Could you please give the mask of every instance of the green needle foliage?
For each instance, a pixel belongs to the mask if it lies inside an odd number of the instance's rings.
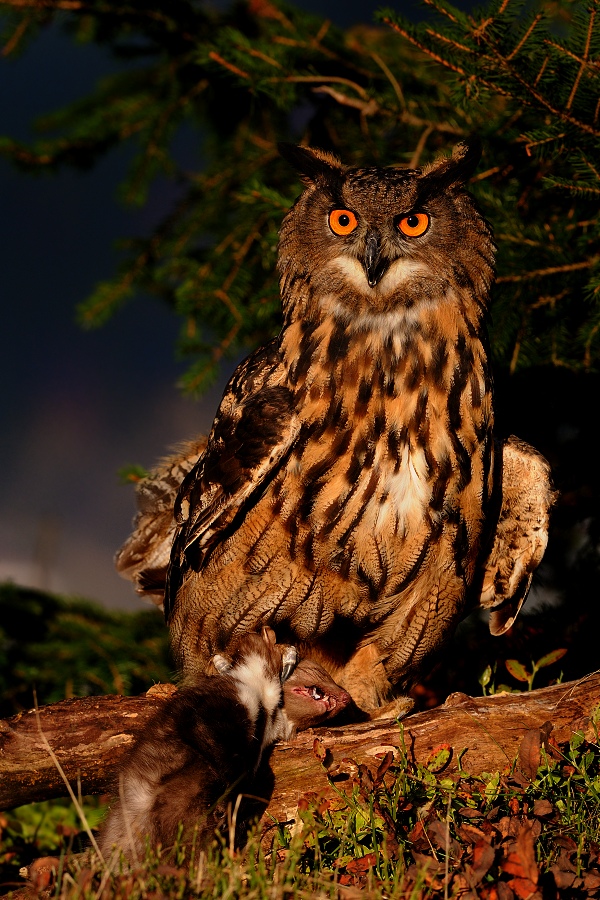
[[[600,48],[600,6],[596,3],[569,3],[558,6],[499,0],[478,13],[466,15],[445,2],[432,2],[440,23],[415,27],[389,9],[380,13],[380,19],[415,47],[449,71],[456,101],[471,115],[475,109],[496,110],[491,129],[499,128],[498,141],[488,132],[497,171],[477,176],[484,182],[492,175],[481,195],[496,227],[500,252],[498,281],[494,305],[496,351],[510,352],[510,368],[544,362],[589,368],[596,365],[598,346],[600,279],[599,229],[597,211],[600,194],[600,73],[596,61]],[[497,207],[509,201],[504,216]]]
[[[146,691],[153,683],[170,681],[173,674],[168,655],[168,634],[161,614],[153,608],[130,614],[106,610],[88,601],[76,599],[66,600],[50,594],[5,583],[0,586],[0,718],[12,715],[21,710],[71,697],[105,694],[137,694]]]
[[[101,43],[124,65],[89,96],[37,123],[43,136],[30,147],[4,136],[0,151],[23,170],[53,170],[65,165],[87,167],[116,145],[131,145],[134,151],[121,196],[125,203],[143,205],[155,180],[166,177],[174,183],[172,209],[151,235],[124,239],[122,267],[112,280],[99,284],[79,310],[85,326],[100,325],[139,289],[161,295],[183,321],[178,350],[191,360],[184,388],[198,392],[214,374],[219,359],[271,337],[280,326],[275,260],[278,223],[300,189],[276,151],[277,140],[304,140],[335,151],[347,162],[420,166],[474,132],[482,137],[486,153],[472,188],[496,230],[499,276],[493,302],[493,348],[498,363],[511,369],[545,364],[588,370],[598,368],[600,317],[600,236],[597,213],[600,190],[600,20],[598,0],[567,0],[527,3],[517,0],[496,0],[467,15],[444,0],[425,0],[431,17],[418,27],[392,9],[379,12],[379,27],[363,26],[344,31],[278,0],[246,0],[218,12],[197,0],[64,3],[59,0],[2,0],[4,56],[14,55],[46,24],[56,21],[78,41]],[[184,128],[197,144],[197,166],[183,166],[178,160],[175,140]]]

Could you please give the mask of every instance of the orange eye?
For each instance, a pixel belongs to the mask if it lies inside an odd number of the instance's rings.
[[[430,222],[430,217],[424,213],[415,213],[408,216],[401,218],[398,223],[398,229],[405,235],[411,237],[417,237],[423,235],[428,229]]]
[[[332,231],[337,235],[343,236],[352,233],[358,225],[358,221],[356,216],[352,211],[345,209],[335,209],[330,212],[329,219],[329,224]]]

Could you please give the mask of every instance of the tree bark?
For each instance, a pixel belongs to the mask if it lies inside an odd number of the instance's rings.
[[[457,771],[459,754],[461,768],[471,774],[505,769],[516,758],[525,734],[529,732],[535,748],[551,728],[556,741],[566,740],[575,730],[583,730],[588,738],[593,736],[591,713],[600,703],[600,673],[595,673],[581,680],[524,693],[503,694],[479,699],[453,693],[440,708],[407,716],[402,722],[403,737],[397,721],[388,719],[339,727],[332,726],[306,731],[290,742],[277,745],[271,759],[276,781],[268,813],[281,821],[294,817],[298,799],[307,792],[331,793],[320,758],[328,750],[328,764],[333,754],[333,771],[338,763],[344,771],[351,771],[354,763],[379,763],[377,758],[403,742],[411,759],[425,764],[437,746],[447,744],[453,751],[445,772]],[[0,721],[0,810],[68,794],[56,761],[75,790],[85,794],[110,792],[118,765],[138,733],[164,699],[157,695],[133,697],[109,696],[67,700]],[[521,759],[521,767],[526,770],[531,761]],[[314,752],[316,738],[320,742],[318,754]]]

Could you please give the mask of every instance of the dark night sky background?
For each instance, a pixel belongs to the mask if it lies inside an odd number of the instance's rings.
[[[129,533],[134,510],[133,490],[119,483],[116,471],[125,464],[138,462],[148,467],[174,444],[209,428],[230,368],[199,403],[182,397],[175,384],[184,366],[175,359],[174,344],[180,324],[160,301],[142,296],[129,303],[102,329],[84,332],[75,321],[75,309],[97,282],[113,275],[118,257],[114,245],[116,238],[147,233],[169,209],[173,189],[166,183],[157,186],[144,210],[130,210],[118,204],[117,187],[126,170],[128,151],[114,150],[88,173],[65,171],[57,175],[25,176],[0,159],[0,277],[3,326],[0,360],[2,439],[0,443],[0,579],[91,598],[110,606],[141,608],[131,586],[115,573],[112,556]],[[17,139],[31,139],[33,119],[86,95],[98,79],[116,67],[108,53],[93,45],[77,46],[52,26],[17,59],[0,59],[0,132]],[[298,6],[318,12],[345,26],[370,20],[379,3],[303,0]],[[195,164],[200,154],[199,137],[189,134],[180,143],[179,152]]]

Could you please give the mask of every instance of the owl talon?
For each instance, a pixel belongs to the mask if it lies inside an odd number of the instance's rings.
[[[398,697],[385,705],[374,710],[369,711],[369,716],[371,721],[386,718],[390,718],[401,719],[408,715],[413,709],[415,705],[415,701],[409,697]]]
[[[287,646],[283,652],[282,661],[282,668],[281,679],[282,683],[288,679],[294,670],[298,662],[298,653],[295,647],[291,646]]]

